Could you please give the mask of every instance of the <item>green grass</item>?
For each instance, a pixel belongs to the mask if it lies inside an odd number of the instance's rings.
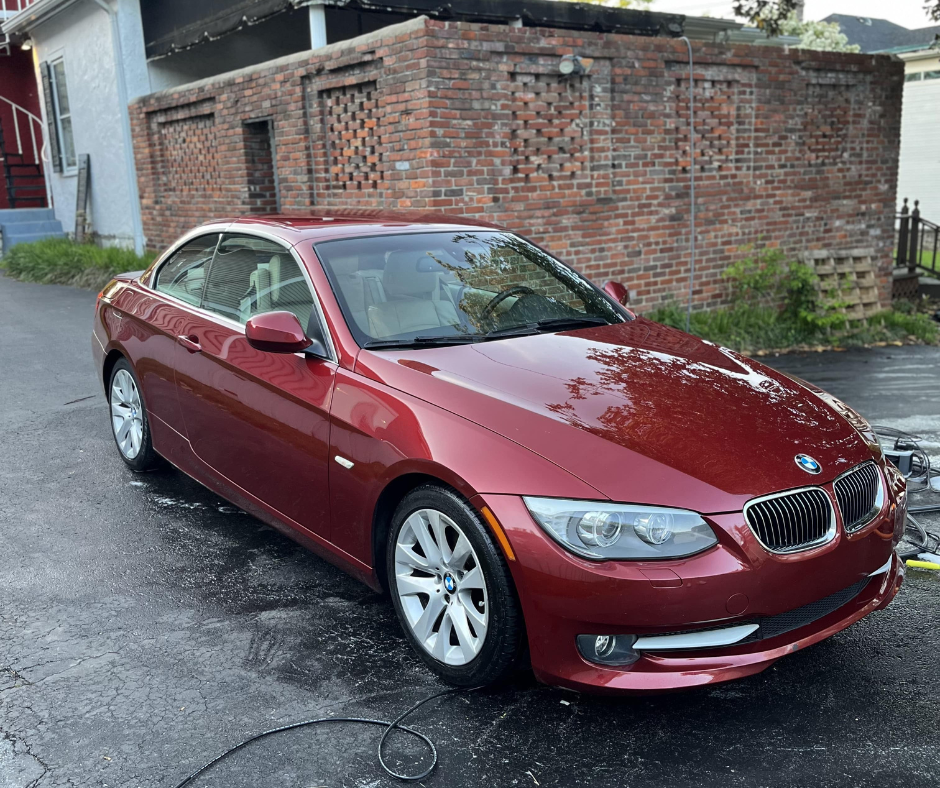
[[[64,238],[51,238],[40,241],[19,244],[8,251],[0,261],[0,265],[10,277],[23,281],[63,284],[99,290],[117,273],[145,269],[156,256],[152,251],[139,256],[130,250],[113,247],[101,247],[91,244],[77,244]]]
[[[931,244],[930,248],[921,249],[918,254],[918,260],[921,266],[934,271],[940,273],[940,249],[938,251],[935,258],[932,246]],[[892,261],[897,261],[897,248],[892,253]],[[936,264],[936,268],[932,267]]]
[[[775,307],[740,304],[730,307],[692,313],[691,333],[739,351],[750,352],[822,345],[844,347],[899,341],[906,342],[915,341],[936,345],[940,339],[940,327],[926,314],[900,309],[886,310],[868,319],[839,328],[822,329],[794,319]],[[685,311],[677,304],[667,304],[646,314],[652,320],[685,330]]]

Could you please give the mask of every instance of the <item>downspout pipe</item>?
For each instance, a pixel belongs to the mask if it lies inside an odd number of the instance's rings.
[[[690,40],[685,35],[678,40],[685,42],[688,50],[689,68],[689,123],[690,147],[690,265],[687,312],[686,317],[686,333],[690,332],[696,257],[696,228],[695,159],[695,117],[694,94],[694,71],[693,54]]]
[[[130,198],[135,252],[140,256],[144,251],[144,242],[138,186],[128,108],[129,102],[125,76],[123,55],[117,11],[104,0],[92,0],[110,16],[114,55],[124,148],[125,166],[127,173],[127,182]]]

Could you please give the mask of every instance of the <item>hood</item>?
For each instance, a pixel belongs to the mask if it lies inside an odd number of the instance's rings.
[[[388,352],[361,352],[356,366],[360,373],[468,419],[526,447],[572,473],[611,500],[682,507],[705,513],[739,511],[748,498],[780,490],[822,483],[872,456],[867,444],[847,421],[797,381],[736,353],[643,318],[621,324],[466,345]],[[796,465],[795,455],[808,454],[822,465],[822,473],[813,476]]]

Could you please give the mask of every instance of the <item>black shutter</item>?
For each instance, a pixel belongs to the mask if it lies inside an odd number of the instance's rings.
[[[50,70],[49,63],[44,61],[40,64],[41,79],[46,113],[47,127],[46,131],[48,140],[53,169],[56,172],[62,172],[62,163],[60,155],[57,120],[51,85]]]

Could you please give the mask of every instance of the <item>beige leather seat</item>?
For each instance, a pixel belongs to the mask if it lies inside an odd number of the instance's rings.
[[[365,283],[358,271],[359,259],[355,255],[345,257],[331,257],[330,262],[332,270],[352,317],[362,331],[368,331],[369,323],[366,312],[367,304],[372,301],[367,295]]]
[[[436,270],[427,254],[423,252],[393,252],[388,255],[382,283],[387,302],[368,306],[367,311],[370,334],[378,338],[395,336],[433,328],[459,325],[460,321],[454,304],[447,298],[441,298],[441,272]]]

